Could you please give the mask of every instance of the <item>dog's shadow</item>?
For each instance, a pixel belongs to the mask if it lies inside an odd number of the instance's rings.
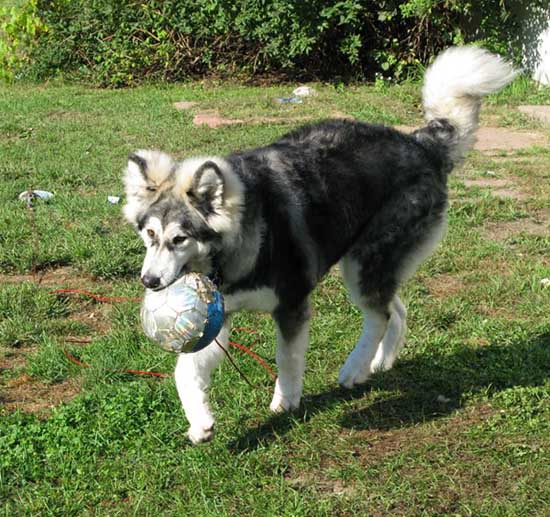
[[[336,387],[311,395],[305,395],[300,409],[292,414],[274,415],[264,422],[247,430],[228,445],[231,451],[240,452],[263,446],[284,435],[298,422],[307,422],[315,415],[343,402],[356,402],[339,418],[342,428],[361,430],[386,430],[405,427],[418,423],[433,420],[452,413],[463,405],[465,394],[471,395],[482,391],[493,393],[515,386],[535,386],[543,384],[547,378],[550,361],[550,333],[542,333],[528,339],[504,345],[494,344],[480,348],[465,347],[451,354],[400,360],[391,371],[374,375],[368,383],[351,391]],[[383,394],[380,400],[368,395],[374,389]]]

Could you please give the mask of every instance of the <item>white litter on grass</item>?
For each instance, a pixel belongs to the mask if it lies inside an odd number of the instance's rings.
[[[280,97],[276,100],[280,103],[284,103],[299,104],[303,103],[303,100],[298,97]]]
[[[109,203],[114,204],[118,204],[120,200],[120,197],[116,196],[108,196],[107,199]]]
[[[293,95],[300,97],[304,97],[316,95],[317,92],[312,88],[308,86],[301,86],[292,91]]]
[[[451,399],[444,396],[444,395],[441,394],[437,396],[436,401],[440,403],[447,403],[451,401]]]
[[[28,201],[33,199],[38,198],[45,200],[48,200],[55,196],[51,192],[40,190],[27,190],[21,193],[18,196],[21,201]]]
[[[545,278],[541,280],[540,283],[544,288],[550,287],[550,278]]]

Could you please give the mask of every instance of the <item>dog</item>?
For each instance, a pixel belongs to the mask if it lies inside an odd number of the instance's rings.
[[[310,319],[309,296],[316,285],[337,262],[352,301],[361,309],[364,319],[361,337],[339,372],[338,383],[347,389],[366,382],[372,372],[391,368],[405,339],[406,311],[397,290],[433,251],[446,231],[447,177],[474,144],[482,97],[505,86],[516,76],[511,64],[479,47],[453,47],[440,54],[426,72],[422,93],[426,125],[408,135],[389,127],[348,120],[328,120],[292,131],[271,145],[222,157],[197,157],[179,161],[157,150],[139,150],[130,154],[124,177],[126,201],[123,211],[126,219],[133,224],[147,247],[140,279],[147,289],[162,290],[188,271],[202,272],[216,279],[225,298],[227,319],[217,341],[226,347],[231,313],[244,309],[271,313],[276,325],[278,375],[270,408],[277,413],[298,408],[301,399]],[[188,438],[195,443],[211,440],[215,428],[207,394],[211,373],[225,355],[216,345],[192,354],[179,354],[175,371],[176,386],[189,424]]]

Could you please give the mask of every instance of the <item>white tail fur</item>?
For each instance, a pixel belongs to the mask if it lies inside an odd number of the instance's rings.
[[[422,94],[426,122],[436,119],[446,119],[456,128],[456,133],[450,142],[450,158],[455,165],[463,159],[465,154],[475,144],[475,134],[478,127],[480,106],[482,97],[499,90],[513,80],[517,73],[510,64],[497,55],[491,53],[484,49],[472,46],[450,47],[438,56],[426,72]]]

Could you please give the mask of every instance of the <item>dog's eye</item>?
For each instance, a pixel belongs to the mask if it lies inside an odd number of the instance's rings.
[[[157,187],[153,186],[148,186],[147,185],[146,190],[150,192],[155,192],[157,191]]]
[[[147,235],[152,239],[156,238],[155,237],[155,233],[152,229],[148,229],[147,231]]]
[[[174,237],[172,242],[173,242],[174,245],[178,245],[183,243],[188,239],[184,236],[177,236],[175,237]]]

